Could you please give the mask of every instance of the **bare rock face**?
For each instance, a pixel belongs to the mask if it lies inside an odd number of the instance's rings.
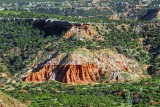
[[[61,82],[72,84],[72,83],[81,84],[87,84],[92,82],[96,82],[96,77],[99,76],[99,72],[98,72],[99,70],[97,65],[93,64],[87,64],[85,65],[63,65],[58,67],[58,71],[59,71],[57,74],[57,80]]]
[[[32,73],[28,74],[28,75],[25,80],[27,82],[31,82],[29,81],[36,82],[41,82],[47,80],[50,76],[50,72],[51,74],[53,67],[54,69],[54,65],[46,65],[42,67],[42,69],[41,67],[39,71]]]
[[[25,82],[42,82],[49,79],[51,80],[52,79],[62,82],[72,84],[87,84],[92,82],[96,82],[96,77],[99,76],[99,72],[97,71],[99,71],[98,67],[94,64],[87,64],[85,65],[46,65],[42,67],[39,71],[32,73],[28,74],[26,78],[25,77]],[[57,72],[56,74],[54,73]]]
[[[84,48],[80,48],[75,51],[71,54],[61,53],[57,54],[54,58],[49,59],[49,61],[39,67],[39,66],[34,70],[32,72],[28,73],[24,79],[25,82],[40,82],[48,80],[54,80],[70,84],[85,84],[103,81],[113,82],[117,82],[132,81],[142,78],[146,77],[143,73],[142,65],[138,64],[138,62],[137,62],[113,51],[105,49],[93,51],[88,50]]]

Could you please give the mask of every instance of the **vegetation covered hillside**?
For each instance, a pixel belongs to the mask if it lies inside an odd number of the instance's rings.
[[[160,77],[155,77],[157,78],[152,78],[131,83],[103,83],[99,84],[79,85],[69,85],[56,82],[52,81],[53,82],[35,83],[31,83],[9,84],[4,85],[6,86],[0,87],[0,89],[4,92],[17,99],[21,101],[22,102],[31,102],[31,103],[30,107],[48,106],[59,107],[66,107],[70,106],[75,107],[83,106],[84,107],[89,106],[98,107],[96,106],[107,107],[125,107],[129,106],[136,107],[159,107],[160,101],[160,94],[159,96],[160,90],[159,84],[160,82]]]
[[[5,94],[0,91],[0,106],[3,107],[27,107],[27,105],[23,104],[17,100],[13,98],[12,98],[8,95]]]

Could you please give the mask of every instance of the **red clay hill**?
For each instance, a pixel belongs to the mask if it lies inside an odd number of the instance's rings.
[[[70,84],[85,84],[99,82],[105,81],[112,82],[119,82],[135,80],[146,77],[143,74],[143,70],[140,64],[137,62],[133,60],[129,59],[122,55],[112,51],[105,49],[93,51],[85,49],[86,48],[79,48],[72,53],[70,54],[64,53],[60,53],[54,54],[54,57],[49,57],[48,61],[44,64],[37,66],[32,72],[28,72],[28,73],[24,79],[25,82],[40,82],[48,80],[54,80]]]

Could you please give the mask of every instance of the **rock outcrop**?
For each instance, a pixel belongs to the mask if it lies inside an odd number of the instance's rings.
[[[29,72],[24,80],[26,82],[42,82],[48,80],[54,80],[66,83],[73,84],[86,84],[94,82],[96,82],[98,77],[99,78],[100,78],[100,74],[102,74],[102,73],[97,65],[92,61],[86,57],[85,57],[82,55],[77,55],[77,53],[75,53],[70,55],[64,54],[62,54],[58,55],[54,58],[49,61],[45,64],[40,67],[37,67],[35,72]]]
[[[32,73],[31,73],[26,77],[25,81],[28,82],[30,81],[35,82],[41,82],[46,80],[50,77],[50,73],[51,73],[55,66],[53,65],[46,65],[42,67],[42,69],[41,67],[39,71]]]
[[[98,34],[93,28],[92,25],[87,24],[83,23],[85,24],[76,23],[64,22],[60,21],[44,20],[35,20],[34,23],[34,27],[41,29],[42,32],[40,33],[44,36],[51,35],[49,36],[56,35],[63,35],[64,40],[65,39],[69,39],[74,36],[74,38],[79,39],[84,39],[82,38],[88,39],[103,40],[103,37]]]
[[[50,80],[55,80],[66,83],[73,84],[73,83],[80,84],[87,84],[92,82],[96,82],[97,77],[99,77],[99,72],[100,74],[98,66],[94,64],[87,64],[85,65],[46,65],[42,67],[39,71],[32,73],[28,74],[26,78],[25,77],[25,82],[42,82],[49,79]]]
[[[94,51],[91,51],[84,48],[80,48],[70,54],[62,53],[57,54],[54,58],[49,59],[46,63],[40,66],[39,66],[31,72],[28,73],[24,79],[25,82],[40,82],[48,80],[54,80],[70,84],[85,84],[102,81],[115,82],[119,82],[135,80],[145,77],[145,75],[143,75],[143,70],[141,66],[136,61],[129,59],[122,55],[112,51],[106,49]]]
[[[98,73],[99,69],[98,66],[94,64],[89,64],[83,65],[83,64],[81,65],[61,65],[57,66],[57,71],[60,71],[58,72],[57,73],[56,80],[61,81],[59,82],[70,83],[83,84],[87,84],[92,82],[96,82],[97,81],[96,79],[99,75],[99,71]]]

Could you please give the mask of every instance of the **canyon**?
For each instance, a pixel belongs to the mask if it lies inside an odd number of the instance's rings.
[[[35,0],[1,0],[0,3],[0,59],[0,107],[26,107],[30,106],[35,107],[48,107],[52,106],[59,107],[68,107],[72,106],[77,107],[81,106],[86,107],[115,107],[119,106],[124,107],[133,106],[137,107],[146,106],[160,106],[160,89],[159,85],[160,81],[160,18],[159,0]]]
[[[150,75],[145,74],[149,65],[143,65],[139,63],[135,60],[128,58],[126,56],[110,50],[106,48],[95,49],[91,46],[86,48],[79,48],[69,52],[62,52],[58,51],[58,48],[55,48],[55,52],[48,56],[45,56],[48,61],[44,63],[43,61],[32,64],[29,68],[31,72],[28,72],[22,80],[26,82],[41,82],[51,80],[62,82],[70,84],[85,84],[101,82],[118,82],[133,81],[147,77]],[[41,19],[33,18],[29,19],[25,18],[13,18],[3,19],[2,17],[1,21],[6,21],[8,20],[12,22],[16,22],[25,21],[33,26],[32,27],[36,29],[40,30],[40,36],[45,38],[49,36],[56,36],[60,37],[60,42],[69,42],[73,41],[76,42],[83,41],[84,43],[90,41],[99,42],[104,42],[106,39],[104,34],[109,34],[111,30],[109,23],[103,23],[105,24],[99,23],[95,24],[91,23],[82,23],[63,21],[58,21],[54,19]],[[132,27],[132,24],[126,24],[122,23],[117,25],[112,24],[115,28],[115,30],[121,31],[130,29],[130,28],[138,32],[142,32],[143,28],[146,25],[138,24]],[[50,42],[46,44],[45,49],[53,45],[57,42],[56,41]],[[151,27],[153,26],[157,27],[159,23],[153,22],[154,23],[149,23]],[[37,55],[43,54],[43,51],[39,50]],[[139,45],[142,45],[144,40],[141,40]],[[49,56],[56,55],[52,58]],[[94,47],[97,44],[93,44]],[[81,47],[86,47],[82,45]],[[98,45],[95,47],[99,47]]]

